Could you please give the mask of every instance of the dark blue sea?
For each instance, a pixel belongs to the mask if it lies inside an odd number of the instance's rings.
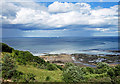
[[[111,52],[107,52],[106,50],[118,50],[118,37],[16,37],[18,38],[14,37],[16,38],[4,38],[3,37],[2,42],[7,44],[15,49],[27,51],[29,51],[35,55],[40,55],[48,53],[51,54],[58,54],[63,53],[70,54],[77,53],[94,54],[115,54]]]

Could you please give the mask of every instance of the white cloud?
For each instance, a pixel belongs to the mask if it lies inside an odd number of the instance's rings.
[[[28,27],[31,26],[34,28],[34,27],[46,29],[44,28],[54,28],[54,27],[58,28],[70,25],[91,25],[95,26],[97,25],[101,26],[106,25],[117,25],[118,22],[116,21],[118,20],[117,17],[117,6],[110,7],[110,8],[93,9],[92,10],[90,5],[86,3],[74,3],[76,4],[70,3],[65,3],[55,2],[48,6],[48,8],[43,6],[39,6],[41,5],[38,3],[32,2],[34,3],[20,3],[22,2],[16,4],[18,5],[13,4],[15,3],[9,3],[9,4],[11,8],[8,10],[12,11],[11,10],[15,12],[16,15],[15,18],[8,18],[10,23],[13,24],[22,24]],[[14,7],[16,7],[18,8],[16,11]],[[5,4],[6,8],[5,8],[6,10],[9,6],[7,7]],[[102,31],[107,31],[105,30],[99,30]],[[8,3],[7,4],[8,6]]]
[[[118,5],[114,6],[110,8],[103,8],[95,10],[92,10],[91,13],[93,16],[104,16],[105,17],[117,15],[118,14],[117,10],[118,12],[118,6],[116,6]]]
[[[74,3],[76,4],[70,3],[66,3],[68,2],[62,3],[58,2],[54,2],[54,3],[48,6],[49,13],[50,12],[66,12],[75,11],[79,11],[83,13],[87,13],[88,12],[89,14],[89,10],[91,9],[91,6],[89,4],[85,3]]]

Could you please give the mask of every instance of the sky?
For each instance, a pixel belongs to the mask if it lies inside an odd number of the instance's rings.
[[[23,1],[23,2],[18,0],[10,1],[11,0],[6,1],[6,0],[1,2],[0,10],[2,10],[2,12],[0,14],[0,22],[2,25],[2,37],[77,37],[75,36],[79,37],[104,36],[117,36],[119,31],[118,30],[118,2],[104,2],[104,0],[100,0],[97,2],[64,2],[60,1],[46,2],[41,2],[37,0],[25,1],[27,2]]]

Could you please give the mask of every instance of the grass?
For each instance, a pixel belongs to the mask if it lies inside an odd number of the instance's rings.
[[[24,66],[22,65],[18,65],[18,66],[17,70],[22,72],[25,73],[31,73],[37,76],[34,78],[38,81],[36,82],[63,82],[62,79],[62,71],[59,70],[51,71],[44,69],[39,69],[35,67],[28,65]],[[51,78],[48,80],[46,80],[46,76],[47,77]]]

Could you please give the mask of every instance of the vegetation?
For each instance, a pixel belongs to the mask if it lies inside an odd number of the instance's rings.
[[[23,73],[27,73],[25,74],[31,73],[35,75],[35,78],[37,82],[63,82],[62,79],[62,71],[58,69],[59,70],[52,70],[52,71],[45,69],[40,69],[36,67],[29,65],[23,66],[25,65],[18,65],[18,66],[17,70]],[[48,80],[47,79],[46,81],[47,77],[51,78]]]
[[[37,81],[42,82],[37,79],[37,78],[38,77],[41,77],[41,80],[42,78],[40,75],[40,73],[39,76],[36,74],[38,74],[38,73],[33,73],[31,73],[35,71],[31,69],[33,71],[28,73],[23,71],[25,70],[26,71],[27,68],[26,67],[30,65],[32,65],[32,68],[34,68],[38,70],[37,72],[40,72],[41,69],[45,70],[44,71],[45,74],[46,72],[46,70],[51,71],[55,70],[59,72],[61,69],[62,71],[62,67],[58,65],[49,63],[50,62],[46,62],[41,58],[37,56],[33,56],[30,52],[26,51],[23,51],[15,50],[7,45],[3,43],[1,43],[2,45],[2,75],[3,81],[7,81],[8,80],[16,82],[32,82]],[[20,70],[19,66],[22,66],[21,68],[23,69],[23,65],[24,66],[24,70],[22,70]],[[49,79],[51,82],[50,78],[46,78],[47,82]],[[53,76],[56,74],[54,73],[52,76]],[[48,77],[50,75],[49,73]],[[36,78],[36,75],[38,76],[37,77]],[[44,79],[45,81],[45,78]]]
[[[0,47],[2,44],[2,52],[7,52],[12,53],[12,52],[14,49],[10,47],[6,44],[4,43],[0,43]]]
[[[120,84],[120,80],[117,78],[120,78],[120,65],[118,65],[114,67],[110,67],[107,63],[101,62],[99,63],[98,63],[96,68],[87,67],[83,67],[75,66],[74,64],[68,63],[65,65],[65,68],[63,72],[63,80],[66,82],[106,82],[117,83],[119,82]]]
[[[84,74],[81,68],[76,66],[72,66],[68,67],[68,68],[64,70],[63,75],[63,80],[66,82],[80,82],[80,80],[84,79]]]
[[[0,43],[4,45],[2,45],[3,50],[2,51],[2,62],[1,60],[2,66],[2,78],[3,82],[7,82],[5,81],[9,80],[12,82],[77,82],[75,83],[82,82],[108,82],[116,84],[119,84],[120,82],[120,65],[117,65],[113,67],[111,67],[106,63],[102,62],[98,63],[97,64],[96,68],[86,67],[81,67],[77,66],[72,63],[66,63],[63,69],[61,66],[44,61],[43,59],[37,56],[33,56],[30,52],[26,51],[23,51],[15,50],[7,45],[3,43]]]
[[[6,54],[2,60],[3,60],[2,65],[2,77],[5,79],[9,79],[15,74],[16,70],[16,66],[13,59],[11,59],[11,56],[7,54]]]

